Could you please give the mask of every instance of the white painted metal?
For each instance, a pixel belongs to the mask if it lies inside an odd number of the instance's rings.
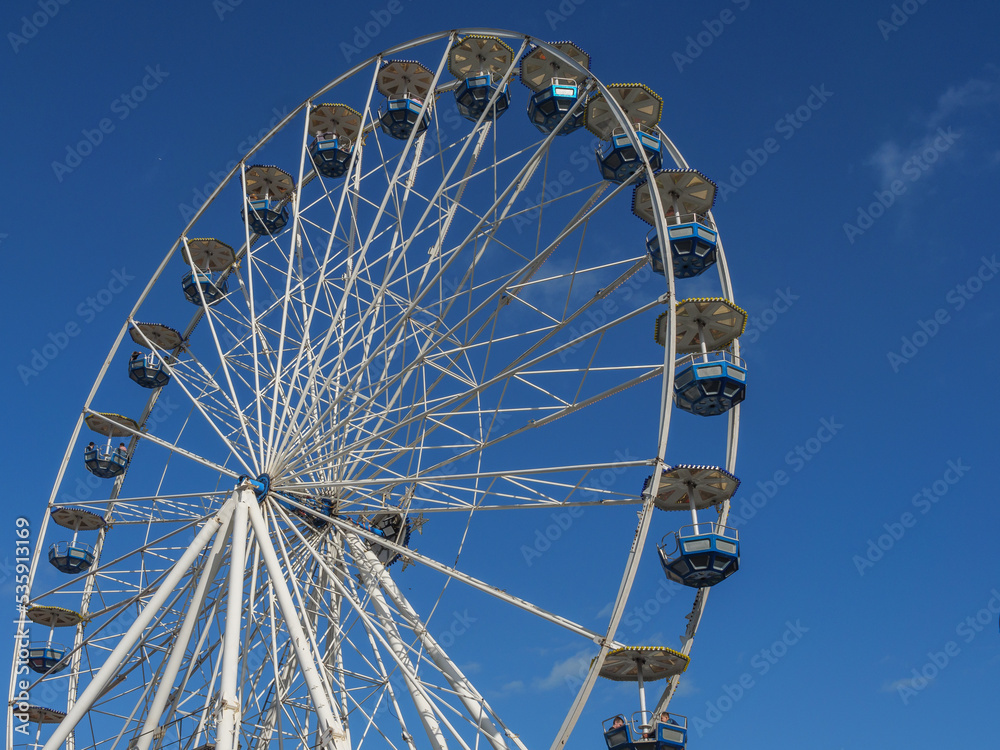
[[[376,570],[382,566],[372,555],[368,554],[367,544],[355,536],[350,546],[363,583],[373,605],[384,635],[391,646],[396,662],[407,667],[403,674],[407,689],[416,708],[431,746],[437,750],[446,750],[447,744],[433,710],[431,703],[424,690],[410,675],[413,670],[413,666],[408,654],[406,646],[399,634],[398,629],[375,578]]]
[[[317,662],[308,646],[307,637],[285,582],[285,577],[272,544],[268,528],[256,503],[248,503],[249,517],[256,542],[260,547],[262,555],[280,611],[285,621],[302,675],[306,683],[319,724],[320,748],[329,748],[333,750],[350,750],[346,734],[332,697],[324,692]]]
[[[241,285],[215,309],[201,305],[182,335],[199,337],[211,347],[186,346],[167,367],[191,409],[192,426],[223,447],[223,458],[148,426],[158,393],[152,394],[133,438],[169,455],[158,488],[119,502],[119,480],[109,499],[91,501],[124,527],[146,532],[135,545],[135,581],[160,583],[158,597],[189,552],[163,543],[154,523],[180,524],[211,514],[217,491],[240,471],[272,473],[276,491],[349,501],[327,525],[312,529],[282,507],[314,508],[273,493],[260,504],[245,484],[222,507],[235,512],[229,583],[214,592],[222,601],[206,604],[224,534],[218,534],[184,610],[163,597],[141,627],[135,624],[113,650],[109,635],[97,647],[110,655],[77,704],[69,697],[74,725],[98,696],[122,700],[120,736],[137,735],[137,750],[159,750],[160,728],[174,720],[198,724],[187,750],[215,736],[218,750],[236,750],[242,731],[256,749],[307,745],[342,750],[352,746],[347,717],[369,728],[376,717],[347,687],[352,658],[367,661],[365,675],[391,703],[408,749],[416,750],[403,715],[415,707],[435,748],[470,745],[447,717],[468,715],[476,738],[499,750],[511,744],[527,750],[433,637],[388,570],[382,569],[368,545],[375,542],[418,564],[598,645],[596,657],[551,746],[563,748],[583,711],[625,611],[648,535],[669,432],[675,355],[674,282],[660,195],[651,191],[668,292],[624,310],[584,334],[575,328],[645,265],[632,257],[580,269],[618,279],[558,314],[531,305],[530,293],[575,284],[582,273],[554,268],[565,241],[616,210],[641,174],[618,186],[586,186],[556,237],[523,242],[523,263],[500,283],[464,297],[437,293],[457,270],[463,291],[481,283],[482,263],[508,250],[502,230],[522,214],[538,177],[546,181],[554,132],[522,151],[498,153],[500,124],[482,118],[443,155],[431,134],[411,135],[398,155],[389,155],[370,116],[377,63],[430,42],[445,43],[434,77],[436,118],[454,84],[441,84],[449,45],[461,34],[482,33],[545,49],[566,66],[578,65],[553,46],[510,32],[471,29],[423,37],[352,68],[283,119],[222,183],[170,250],[139,302],[144,302],[178,247],[227,182],[238,181],[254,153],[339,83],[371,73],[354,160],[343,183],[329,188],[309,169],[304,122],[290,229],[280,237],[245,237],[230,278]],[[637,505],[640,511],[630,550],[612,561],[624,567],[607,626],[595,631],[470,575],[434,554],[395,545],[357,526],[358,519],[399,502],[406,485],[405,508],[430,514]],[[660,384],[657,445],[638,460],[580,462],[575,466],[513,465],[508,472],[484,468],[483,451],[506,441],[512,453],[519,439],[649,380]],[[575,364],[566,371],[585,378],[606,377],[609,383],[572,397],[529,377],[575,350],[613,336],[666,302],[669,313],[664,360],[641,368],[627,362],[619,371]],[[501,369],[477,371],[476,347],[501,348],[506,341],[491,334],[509,304],[547,317],[544,329]],[[527,383],[536,390],[540,412],[529,422],[491,433],[488,427],[503,409],[484,400],[491,390]],[[581,501],[580,490],[600,469],[651,466],[654,478],[641,499],[621,489]],[[116,671],[136,643],[160,649],[150,672],[162,681],[128,697]],[[205,493],[171,492],[172,461],[219,477]],[[115,591],[96,570],[78,578],[121,603],[146,589],[129,578]],[[492,195],[470,218],[471,184],[484,175],[493,181]],[[699,591],[684,637],[683,654],[689,652],[708,597]],[[79,656],[94,634],[78,629],[70,685],[88,673]],[[729,414],[726,469],[735,468],[739,407]],[[444,459],[425,447],[448,445],[439,435],[451,428],[458,435],[454,454]],[[315,231],[315,205],[327,206],[335,222],[326,234]],[[254,558],[248,592],[243,582],[248,521]],[[415,334],[412,323],[431,301],[438,317]],[[721,243],[717,256],[724,297],[733,298]],[[79,420],[50,501],[55,503],[80,427]],[[468,387],[434,391],[436,371]],[[390,187],[371,197],[363,191],[376,175],[384,175]],[[116,352],[113,348],[83,410],[87,414]],[[430,191],[420,187],[431,166],[442,175]],[[388,674],[402,674],[406,690],[393,690]],[[354,643],[348,621],[362,623],[363,637]],[[461,470],[442,473],[446,464],[471,459]],[[687,166],[666,137],[666,148],[679,166]],[[660,700],[665,708],[677,684],[674,678]],[[549,212],[556,200],[540,199],[537,213]],[[258,301],[258,292],[274,289],[275,302]],[[376,230],[382,216],[392,224],[389,234]],[[612,101],[603,85],[592,77],[593,89]],[[376,218],[368,225],[357,218],[368,209]],[[70,728],[57,732],[73,750]],[[501,80],[510,82],[519,52]],[[398,305],[398,317],[385,315],[389,304]],[[623,128],[634,141],[637,134],[623,118]],[[389,367],[405,351],[405,366]],[[345,558],[344,537],[354,540]],[[409,644],[400,629],[416,633]],[[226,609],[224,626],[215,606]]]
[[[177,676],[186,657],[186,651],[196,624],[200,618],[209,586],[214,579],[221,561],[220,553],[227,538],[226,529],[222,528],[215,538],[204,564],[200,580],[192,598],[182,625],[174,641],[169,647],[170,655],[153,700],[147,713],[143,727],[136,741],[135,750],[148,750],[153,739],[153,732],[157,729],[164,709],[173,692]]]
[[[502,734],[489,717],[494,713],[485,699],[438,644],[394,582],[392,578],[380,564],[367,543],[358,543],[354,551],[356,555],[360,552],[366,561],[370,588],[382,588],[417,636],[427,654],[446,678],[459,697],[471,717],[478,725],[495,750],[506,750],[507,746]],[[527,750],[518,741],[518,747]]]
[[[408,731],[405,719],[382,659],[370,621],[366,619],[361,619],[372,651],[373,658],[377,666],[377,673],[383,682],[394,709],[402,737],[409,750],[417,750],[412,734]],[[353,581],[350,577],[345,577],[343,584],[349,586],[355,600],[359,600],[356,588]]]
[[[222,649],[222,665],[216,737],[216,750],[234,750],[238,745],[238,735],[241,719],[241,695],[237,682],[240,670],[239,659],[241,646],[248,507],[255,499],[253,493],[245,488],[238,488],[232,523],[227,602]]]
[[[687,625],[681,637],[682,643],[681,653],[687,656],[691,651],[696,633],[704,614],[711,588],[701,588],[696,595],[692,609],[687,618]],[[725,469],[732,474],[735,473],[739,434],[741,404],[737,404],[728,412],[727,419],[726,462]],[[720,233],[717,237],[716,261],[723,298],[730,300],[736,300]],[[662,711],[667,710],[679,683],[680,675],[675,675],[668,680],[667,685],[657,703],[655,715]],[[688,164],[670,139],[660,130],[661,137],[665,146],[679,168],[689,168]],[[720,509],[718,523],[726,526],[730,508],[730,500],[725,500]],[[734,357],[740,357],[740,342],[737,338],[731,345]],[[713,226],[717,226],[713,213],[709,210],[708,217]],[[672,269],[670,279],[673,284]],[[669,264],[669,255],[665,258]]]
[[[191,565],[217,531],[227,524],[235,501],[235,496],[223,505],[218,514],[207,521],[172,569],[166,579],[151,598],[133,624],[123,636],[118,645],[107,658],[101,670],[94,676],[81,697],[47,741],[44,750],[56,750],[101,694],[121,665],[123,658],[138,638],[147,624],[158,614],[159,608],[173,592],[173,589],[188,572]]]

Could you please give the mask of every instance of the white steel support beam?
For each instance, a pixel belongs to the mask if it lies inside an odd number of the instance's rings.
[[[326,694],[315,656],[311,651],[309,641],[300,621],[302,614],[297,610],[287,586],[277,554],[271,540],[267,526],[257,502],[249,503],[249,519],[264,562],[267,569],[272,589],[278,601],[278,606],[286,626],[319,722],[319,740],[317,746],[319,750],[350,750],[349,742],[332,696]]]
[[[598,653],[592,661],[587,675],[568,713],[551,745],[549,750],[561,750],[565,747],[600,672],[623,615],[639,565],[655,506],[653,500],[657,494],[662,473],[661,463],[666,453],[673,403],[674,365],[676,357],[676,315],[675,308],[676,294],[673,267],[668,247],[665,220],[665,209],[658,190],[650,189],[650,195],[652,200],[655,225],[660,241],[668,289],[668,321],[664,351],[664,375],[661,397],[657,459],[652,479],[645,495],[642,509],[623,577],[611,614],[605,637]],[[619,123],[623,124],[631,142],[635,144],[643,160],[645,174],[652,180],[653,171],[645,150],[640,147],[635,129],[603,85],[597,85],[609,103]]]
[[[237,489],[238,494],[232,522],[231,545],[226,614],[223,638],[222,664],[216,738],[216,750],[234,750],[239,744],[237,738],[241,721],[241,706],[239,686],[239,658],[241,646],[244,580],[246,561],[246,547],[248,507],[257,502],[253,491],[245,487]]]
[[[368,638],[379,674],[384,682],[386,691],[392,705],[401,730],[401,735],[409,750],[417,750],[412,734],[407,730],[407,726],[385,667],[373,633],[371,622],[367,619],[361,620]],[[351,592],[356,600],[360,601],[354,582],[349,576],[345,576],[344,583],[350,586]]]
[[[271,741],[279,721],[286,694],[286,687],[292,680],[297,661],[294,653],[286,645],[281,653],[279,653],[275,635],[272,629],[272,667],[276,676],[274,682],[274,693],[266,717],[257,730],[250,746],[253,749],[269,747]],[[273,621],[273,596],[269,604],[270,613]],[[278,663],[283,654],[285,659],[279,669]]]
[[[383,633],[396,657],[396,661],[409,667],[403,673],[404,680],[431,744],[437,750],[446,750],[447,745],[431,704],[420,685],[410,675],[414,670],[408,654],[406,645],[400,636],[397,627],[377,581],[382,566],[368,548],[368,543],[354,535],[351,539],[352,555],[382,628]]]
[[[122,638],[66,717],[53,732],[43,750],[57,750],[104,691],[121,666],[125,656],[168,598],[175,593],[175,589],[214,534],[227,524],[232,513],[236,496],[235,492],[223,505],[217,515],[207,521],[177,562],[129,629]]]
[[[134,750],[148,750],[154,737],[154,731],[158,726],[165,708],[173,691],[174,684],[184,661],[186,651],[196,624],[201,617],[208,588],[216,576],[221,558],[220,553],[226,538],[225,530],[221,528],[222,533],[217,534],[212,547],[204,564],[202,574],[181,627],[171,647],[170,656],[151,705],[147,713],[143,728],[136,742]]]
[[[502,734],[489,717],[493,712],[484,698],[442,649],[430,634],[417,614],[378,560],[368,544],[363,544],[362,547],[368,567],[377,583],[385,592],[419,638],[424,649],[455,691],[473,720],[477,723],[492,746],[497,750],[508,750]],[[516,737],[515,742],[521,750],[528,750]]]

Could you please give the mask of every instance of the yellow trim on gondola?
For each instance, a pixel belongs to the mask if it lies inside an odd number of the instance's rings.
[[[54,523],[64,528],[91,531],[107,527],[108,524],[101,515],[88,510],[69,506],[53,506],[50,511],[50,515]],[[66,523],[69,520],[80,520],[79,525]],[[81,522],[87,520],[86,524]]]
[[[314,105],[311,112],[316,110],[316,109],[328,107],[342,107],[350,113],[356,116],[360,119],[362,115],[357,110],[343,103],[321,103],[323,104]],[[396,62],[395,60],[390,62]]]
[[[609,90],[623,88],[640,88],[644,90],[652,96],[659,102],[661,109],[661,116],[662,114],[662,107],[665,101],[656,92],[651,89],[648,85],[636,82],[631,82],[629,83],[620,83],[606,84],[605,88]],[[603,96],[603,93],[598,92],[594,98]]]
[[[26,713],[30,722],[39,723],[59,723],[65,718],[66,713],[58,710],[45,707],[29,705]]]
[[[630,651],[649,652],[668,652],[670,655],[678,657],[685,661],[689,661],[690,658],[682,653],[666,647],[658,646],[627,646],[609,651],[608,656],[616,655]]]
[[[235,250],[231,246],[224,242],[215,238],[188,238],[187,240],[188,246],[192,243],[201,242],[206,243],[213,242],[223,246],[227,248],[235,253]]]
[[[748,313],[740,307],[730,300],[720,297],[708,297],[704,298],[690,298],[679,301],[675,304],[674,313],[676,315],[681,307],[687,303],[708,302],[717,302],[729,305],[735,313],[742,317],[742,324],[738,333],[733,336],[733,339],[739,338],[745,331],[748,318]],[[657,317],[654,327],[654,339],[660,346],[665,346],[666,336],[666,331],[661,329],[670,312],[663,313]]]
[[[97,433],[109,437],[121,437],[132,436],[133,432],[125,431],[118,434],[113,433],[117,431],[107,432],[103,431],[98,428],[110,425],[118,427],[127,426],[130,430],[139,431],[139,425],[134,419],[115,413],[104,413],[98,412],[87,415],[84,420],[88,428]]]
[[[129,331],[130,336],[137,345],[149,348],[146,340],[165,350],[173,350],[183,345],[183,339],[179,331],[165,324],[136,321]],[[140,340],[135,331],[139,331],[144,340]],[[168,337],[171,341],[163,341]],[[167,337],[166,332],[172,335]],[[176,342],[172,341],[176,337]]]
[[[640,122],[643,127],[655,127],[660,121],[662,117],[664,102],[662,98],[647,85],[639,83],[616,83],[604,85],[606,89],[612,94],[615,90],[637,88],[643,90],[653,98],[657,104],[654,118],[652,123]],[[584,107],[584,126],[591,133],[604,140],[610,140],[610,132],[604,132],[591,122],[591,107],[600,101],[606,99],[603,92],[599,91],[589,97]]]
[[[630,652],[648,653],[652,656],[657,655],[667,658],[674,663],[679,663],[683,665],[679,670],[671,669],[657,670],[657,674],[644,677],[644,680],[654,681],[672,675],[684,673],[690,662],[690,657],[682,653],[666,647],[658,646],[626,646],[611,650],[607,655],[603,666],[600,672],[600,676],[614,681],[635,681],[636,675],[614,672],[608,673],[609,660],[619,661],[613,657],[623,656]],[[647,660],[646,665],[650,664]]]
[[[487,35],[470,34],[459,38],[452,47],[453,50],[467,40],[472,39],[476,39],[492,41],[496,42],[503,47],[513,56],[514,52],[513,48],[498,37]]]
[[[74,626],[89,619],[78,612],[65,608],[57,606],[41,605],[32,605],[27,610],[26,615],[32,622],[43,625],[47,624],[51,627],[55,627],[51,621],[57,619],[64,619],[69,621],[64,623],[60,626],[65,627]],[[47,615],[53,615],[53,617],[41,618],[38,615]],[[68,617],[60,618],[54,617],[56,615],[65,615]],[[46,619],[51,622],[46,623]]]
[[[743,324],[737,337],[745,332],[748,313],[729,299],[721,297],[706,297],[704,298],[688,298],[680,301],[675,304],[675,310],[686,303],[709,302],[721,302],[729,305],[738,313],[743,316]]]
[[[486,65],[479,69],[474,69],[470,63],[467,70],[465,65],[455,64],[454,55],[456,51],[472,52],[471,48],[467,46],[463,48],[463,44],[469,40],[493,41],[509,55],[509,60],[495,60],[498,69],[501,64],[505,67],[509,67],[514,61],[514,50],[499,38],[486,35],[467,35],[458,39],[448,52],[448,72],[457,79],[462,80],[472,75],[484,74],[499,75],[502,71]]]
[[[572,78],[579,87],[589,78],[591,59],[591,55],[574,42],[566,40],[547,43],[549,46],[555,48],[578,63],[587,71],[586,75],[570,70],[562,70],[562,63],[552,63],[560,69],[555,77],[564,78]],[[526,80],[525,74],[527,61],[534,56],[543,64],[548,58],[543,57],[549,51],[539,46],[532,46],[522,56],[519,62],[519,76],[522,83],[530,89],[537,92],[544,90],[553,76],[546,74],[539,76],[538,80],[534,86]],[[579,53],[580,57],[566,50],[567,46]]]
[[[254,198],[259,196],[257,186],[250,184],[252,180],[256,182],[264,178],[270,178],[274,188],[279,189],[279,193],[270,194],[271,199],[282,201],[287,200],[296,189],[294,180],[288,172],[274,165],[258,164],[248,166],[244,174],[244,178],[248,192],[248,197]],[[287,180],[287,186],[284,180],[276,179],[273,174],[269,175],[265,170],[272,170]]]

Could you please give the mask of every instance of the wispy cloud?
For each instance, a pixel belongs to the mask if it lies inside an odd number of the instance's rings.
[[[926,122],[928,129],[933,129],[946,122],[962,110],[993,105],[1000,102],[1000,68],[992,65],[987,67],[984,76],[973,78],[959,86],[953,86],[940,96],[936,107],[928,116]]]
[[[534,686],[543,691],[566,686],[568,677],[578,681],[581,676],[586,673],[593,655],[588,649],[576,653],[562,661],[556,662],[547,676],[535,681]]]
[[[700,692],[693,679],[687,675],[683,675],[678,682],[677,689],[674,696],[675,698],[688,697],[697,693]]]
[[[482,665],[478,662],[471,662],[461,665],[461,668],[464,673],[468,675],[475,674],[479,674],[482,670]]]
[[[523,691],[524,687],[524,682],[520,680],[516,680],[504,684],[501,688],[501,693],[507,695]]]
[[[981,74],[959,85],[952,86],[939,96],[933,109],[929,112],[918,113],[911,119],[917,134],[907,138],[892,138],[881,142],[864,162],[878,174],[882,188],[917,171],[925,171],[924,162],[943,158],[942,133],[950,133],[953,140],[966,132],[969,115],[977,116],[984,109],[996,107],[1000,102],[1000,67],[990,65]],[[992,166],[997,163],[997,153],[994,148],[982,161]],[[947,158],[957,158],[961,151],[953,148]]]

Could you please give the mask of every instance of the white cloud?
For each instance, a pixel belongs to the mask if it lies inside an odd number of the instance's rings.
[[[501,688],[501,693],[508,695],[513,693],[517,693],[522,691],[524,687],[523,681],[519,680],[514,681],[504,684]]]
[[[915,179],[914,175],[926,170],[922,158],[926,153],[934,162],[952,147],[949,139],[942,139],[942,133],[946,132],[957,138],[966,132],[962,122],[963,116],[1000,103],[1000,68],[990,65],[981,76],[974,77],[960,85],[950,87],[938,97],[936,104],[932,111],[916,115],[912,120],[920,133],[906,142],[900,138],[887,139],[878,145],[870,156],[865,160],[865,164],[873,168],[879,176],[882,188],[888,186],[892,181],[902,179],[905,183]],[[992,156],[985,159],[986,163],[995,163]]]
[[[900,172],[901,167],[906,157],[898,143],[894,141],[885,141],[877,147],[874,153],[866,160],[866,164],[873,167],[880,176],[880,180],[883,185],[887,184],[897,177]]]
[[[534,684],[538,689],[546,690],[566,686],[568,677],[578,682],[585,676],[594,655],[588,650],[578,652],[566,659],[556,663],[546,677],[536,680]]]
[[[675,698],[688,697],[697,693],[700,692],[692,678],[685,675],[680,678],[674,696]]]
[[[952,86],[943,94],[939,97],[937,106],[927,119],[927,128],[932,129],[937,127],[960,110],[992,104],[1000,101],[1000,69],[990,65],[983,77],[973,78],[959,86]]]

